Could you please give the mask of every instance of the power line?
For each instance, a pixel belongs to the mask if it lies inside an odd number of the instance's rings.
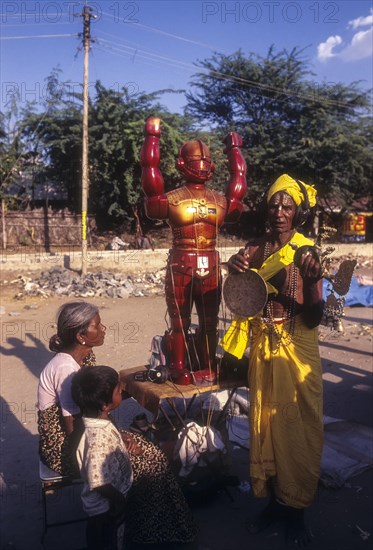
[[[23,18],[33,17],[34,19],[39,15],[36,13],[28,13],[20,12],[16,14],[6,13],[1,12],[0,15],[1,18],[6,19],[11,18],[9,19],[22,17]],[[72,15],[67,12],[63,13],[54,12],[52,13],[48,11],[48,17],[57,16],[61,17],[64,16],[68,16]],[[22,25],[23,24],[27,21],[22,21]],[[50,22],[55,23],[53,20]],[[39,16],[40,18],[40,13]]]
[[[128,46],[117,42],[101,39],[104,48],[118,55],[138,57],[149,61],[156,62],[184,70],[203,72],[210,77],[238,84],[242,86],[276,94],[284,95],[290,97],[301,97],[306,100],[314,102],[321,102],[327,105],[343,107],[347,107],[348,103],[326,98],[318,98],[312,95],[282,89],[234,75],[227,74],[169,57],[161,55],[136,47]],[[209,45],[186,38],[172,33],[168,33],[157,28],[130,21],[131,24],[143,29],[169,36],[173,38],[205,47],[212,48]],[[8,37],[4,36],[0,37],[1,40],[12,40],[23,39],[76,37],[80,34],[65,34],[28,35]],[[113,18],[112,14],[103,12],[103,15]],[[111,36],[115,36],[108,33],[103,33]]]
[[[73,34],[59,34],[39,35],[33,35],[13,36],[12,37],[6,36],[2,36],[1,35],[0,40],[9,40],[24,39],[45,38],[73,37],[77,37],[79,35],[75,33]]]
[[[306,94],[295,91],[280,89],[276,87],[247,79],[239,76],[227,74],[169,57],[144,50],[138,47],[127,46],[118,42],[112,42],[101,38],[104,47],[117,55],[123,54],[127,57],[132,55],[134,59],[137,57],[154,62],[193,72],[199,71],[204,73],[210,77],[238,84],[242,86],[264,91],[270,93],[284,95],[288,97],[301,97],[306,100],[314,102],[321,102],[327,105],[339,107],[347,107],[348,103],[322,97],[318,98],[313,95]],[[193,40],[187,37],[164,31],[160,29],[129,20],[128,23],[141,29],[163,35],[172,38],[213,50],[214,49],[211,45],[201,42]],[[38,38],[52,38],[78,36],[75,34],[58,34],[54,35],[41,35],[9,37],[0,37],[3,40],[8,40]],[[115,20],[115,15],[105,12],[101,13],[105,16]],[[102,33],[111,36],[116,37],[108,33]],[[108,47],[110,44],[118,47]]]
[[[140,63],[152,66],[160,64],[161,65],[171,67],[174,69],[174,72],[178,70],[185,73],[186,68],[180,67],[170,62],[162,61],[137,53],[135,49],[134,52],[128,52],[128,53],[117,50],[109,46],[101,45],[96,42],[95,47],[96,51],[99,50],[105,53],[109,53],[128,60],[133,63],[139,58]]]
[[[26,24],[27,28],[38,26],[38,27],[47,26],[49,27],[51,25],[48,23],[38,23],[32,22],[34,23],[28,23]],[[9,25],[7,23],[6,27],[7,29],[12,28],[19,28],[21,25],[21,24]],[[55,24],[55,25],[62,26],[70,25],[71,27],[71,23],[69,22],[60,22]],[[23,28],[26,25],[22,24],[22,25]]]
[[[126,49],[131,55],[135,55],[141,57],[150,58],[154,58],[158,60],[163,61],[168,64],[178,65],[182,68],[190,68],[194,70],[196,67],[189,63],[184,62],[176,59],[170,58],[171,57],[161,55],[134,47],[118,44],[104,39],[100,39],[103,44],[112,44],[120,47],[118,51],[121,52],[126,53]]]
[[[146,59],[153,62],[161,63],[178,68],[194,72],[198,71],[203,72],[210,77],[238,84],[242,86],[283,96],[292,97],[298,97],[308,101],[320,103],[331,106],[340,107],[349,107],[348,103],[323,97],[315,97],[315,95],[303,93],[286,89],[282,89],[250,80],[239,76],[231,75],[203,67],[198,66],[165,56],[163,56],[144,50],[122,44],[109,41],[105,39],[99,39],[102,43],[102,47],[120,56],[128,58],[130,55]],[[285,101],[278,98],[269,98],[278,101]],[[105,46],[105,44],[117,46],[117,48],[110,46]]]
[[[166,36],[188,43],[192,44],[209,49],[213,51],[218,51],[214,46],[185,37],[174,33],[170,33],[154,27],[139,23],[134,21],[128,20],[126,23],[148,31]],[[102,14],[111,18],[115,20],[115,16],[112,14],[106,12],[102,12]]]

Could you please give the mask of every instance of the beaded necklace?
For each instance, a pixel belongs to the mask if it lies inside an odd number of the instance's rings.
[[[281,345],[286,347],[292,342],[295,328],[296,300],[298,280],[298,272],[293,262],[289,267],[288,280],[286,289],[284,294],[285,300],[281,319],[275,320],[273,306],[273,299],[269,298],[264,309],[263,319],[267,326],[269,331],[272,349],[273,336],[276,335],[276,347],[271,353],[277,353]],[[272,245],[270,241],[266,241],[264,249],[264,262],[272,253]]]

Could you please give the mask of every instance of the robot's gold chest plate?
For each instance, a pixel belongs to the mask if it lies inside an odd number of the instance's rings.
[[[205,223],[209,225],[219,226],[223,223],[227,207],[225,197],[216,192],[209,189],[203,189],[198,193],[194,190],[193,195],[188,189],[182,188],[168,194],[169,210],[169,222],[171,226],[181,227],[197,223]]]

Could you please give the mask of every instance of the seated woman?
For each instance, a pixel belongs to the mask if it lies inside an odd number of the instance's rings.
[[[106,328],[101,322],[97,306],[84,302],[71,302],[63,305],[59,310],[57,318],[57,333],[51,337],[49,344],[50,350],[57,353],[43,370],[40,376],[38,391],[38,412],[39,452],[42,462],[51,469],[63,475],[73,475],[77,474],[74,457],[74,440],[78,440],[79,409],[72,399],[71,394],[71,378],[83,366],[87,364],[92,356],[92,347],[101,346],[104,342]]]
[[[85,302],[67,303],[59,309],[57,324],[57,334],[51,338],[50,350],[58,352],[41,373],[38,392],[39,412],[40,455],[43,462],[54,470],[67,475],[77,473],[75,451],[83,431],[79,408],[72,399],[71,386],[73,377],[83,366],[95,366],[94,356],[92,348],[103,344],[106,330],[102,323],[97,307]],[[126,513],[126,541],[136,547],[147,544],[182,543],[192,542],[196,534],[193,518],[184,496],[165,456],[161,449],[148,441],[143,436],[120,430],[124,442],[129,453],[133,474],[133,483],[127,499],[128,505]]]

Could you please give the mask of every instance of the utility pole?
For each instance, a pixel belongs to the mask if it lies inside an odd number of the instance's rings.
[[[88,203],[89,181],[88,141],[88,106],[89,102],[88,85],[88,69],[90,42],[90,24],[92,16],[92,9],[88,6],[87,1],[82,13],[83,21],[83,34],[84,56],[83,87],[83,124],[82,147],[82,202],[81,225],[82,253],[82,267],[81,271],[84,276],[87,272],[88,248],[87,243],[87,215]]]

